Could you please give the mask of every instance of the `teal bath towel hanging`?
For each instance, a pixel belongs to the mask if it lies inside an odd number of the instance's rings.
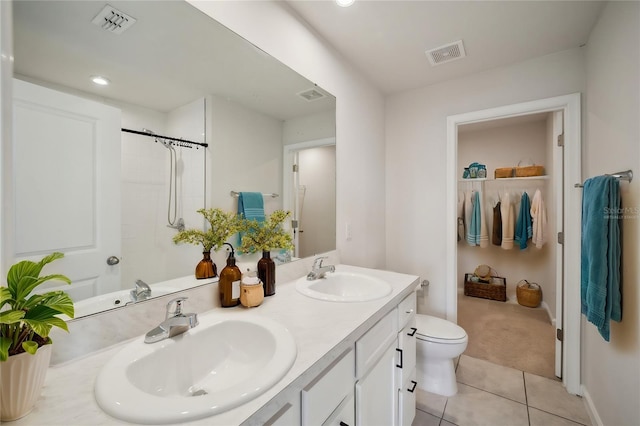
[[[249,220],[256,220],[259,222],[264,222],[265,220],[264,203],[263,194],[259,192],[240,192],[238,195],[238,214]],[[241,246],[242,233],[238,233],[237,247]]]
[[[610,341],[610,320],[621,321],[620,262],[621,252],[620,241],[619,213],[621,204],[618,179],[612,176],[599,176],[587,180],[584,184],[582,211],[581,272],[581,309],[587,320],[595,325],[601,335],[606,341]]]

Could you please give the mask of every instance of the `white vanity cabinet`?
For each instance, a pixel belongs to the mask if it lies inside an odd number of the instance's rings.
[[[411,425],[415,416],[415,393],[417,385],[416,378],[416,334],[417,330],[415,317],[416,313],[416,294],[415,292],[407,296],[398,306],[397,310],[400,331],[397,336],[397,345],[396,384],[398,414],[396,424],[400,426]]]
[[[392,344],[387,347],[378,361],[368,373],[362,378],[356,382],[356,425],[394,425],[397,411],[395,377],[394,378],[396,357],[395,345]]]
[[[298,424],[301,414],[299,401],[292,401],[286,404],[275,414],[267,421],[265,422],[263,426],[289,426],[293,425]]]
[[[331,416],[328,420],[323,423],[323,426],[355,426],[355,403],[353,390],[345,399]]]
[[[397,309],[394,309],[379,321],[356,342],[356,378],[355,393],[356,425],[362,425],[381,424],[394,425],[396,421],[397,403],[395,378],[396,352],[396,342],[398,330],[398,322]]]
[[[301,396],[302,414],[300,423],[304,426],[313,426],[327,424],[349,423],[339,418],[341,414],[347,421],[353,418],[353,404],[349,413],[348,399],[352,396],[353,392],[355,357],[352,346],[344,352],[327,367],[314,379],[302,389]]]

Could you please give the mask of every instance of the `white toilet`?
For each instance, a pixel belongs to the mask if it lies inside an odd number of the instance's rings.
[[[449,321],[428,315],[416,314],[417,377],[418,387],[429,392],[445,396],[454,396],[457,392],[457,386],[454,365],[454,359],[463,353],[467,346],[468,336],[463,328]]]

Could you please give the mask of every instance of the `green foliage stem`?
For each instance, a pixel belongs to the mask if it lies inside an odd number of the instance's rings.
[[[188,229],[177,233],[173,238],[174,244],[182,243],[186,243],[203,246],[203,251],[207,252],[213,250],[217,251],[225,242],[228,238],[239,230],[240,222],[236,214],[225,212],[222,209],[213,208],[209,209],[200,209],[196,212],[202,214],[209,224],[208,229],[204,230],[198,229]]]
[[[241,243],[239,250],[244,253],[253,253],[259,251],[269,251],[275,249],[280,249],[291,250],[293,246],[291,235],[283,229],[282,224],[286,218],[290,216],[291,212],[280,210],[276,210],[262,222],[255,220],[242,219],[240,232],[243,232]]]

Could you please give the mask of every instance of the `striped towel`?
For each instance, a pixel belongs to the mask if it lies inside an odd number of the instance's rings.
[[[238,198],[238,215],[250,220],[256,220],[259,222],[265,222],[264,201],[262,193],[258,192],[240,192]],[[242,237],[243,233],[237,233],[237,247],[241,246]]]
[[[238,214],[242,214],[244,218],[251,220],[254,219],[260,222],[264,222],[265,218],[264,206],[264,202],[262,193],[256,192],[240,192],[238,199]]]

